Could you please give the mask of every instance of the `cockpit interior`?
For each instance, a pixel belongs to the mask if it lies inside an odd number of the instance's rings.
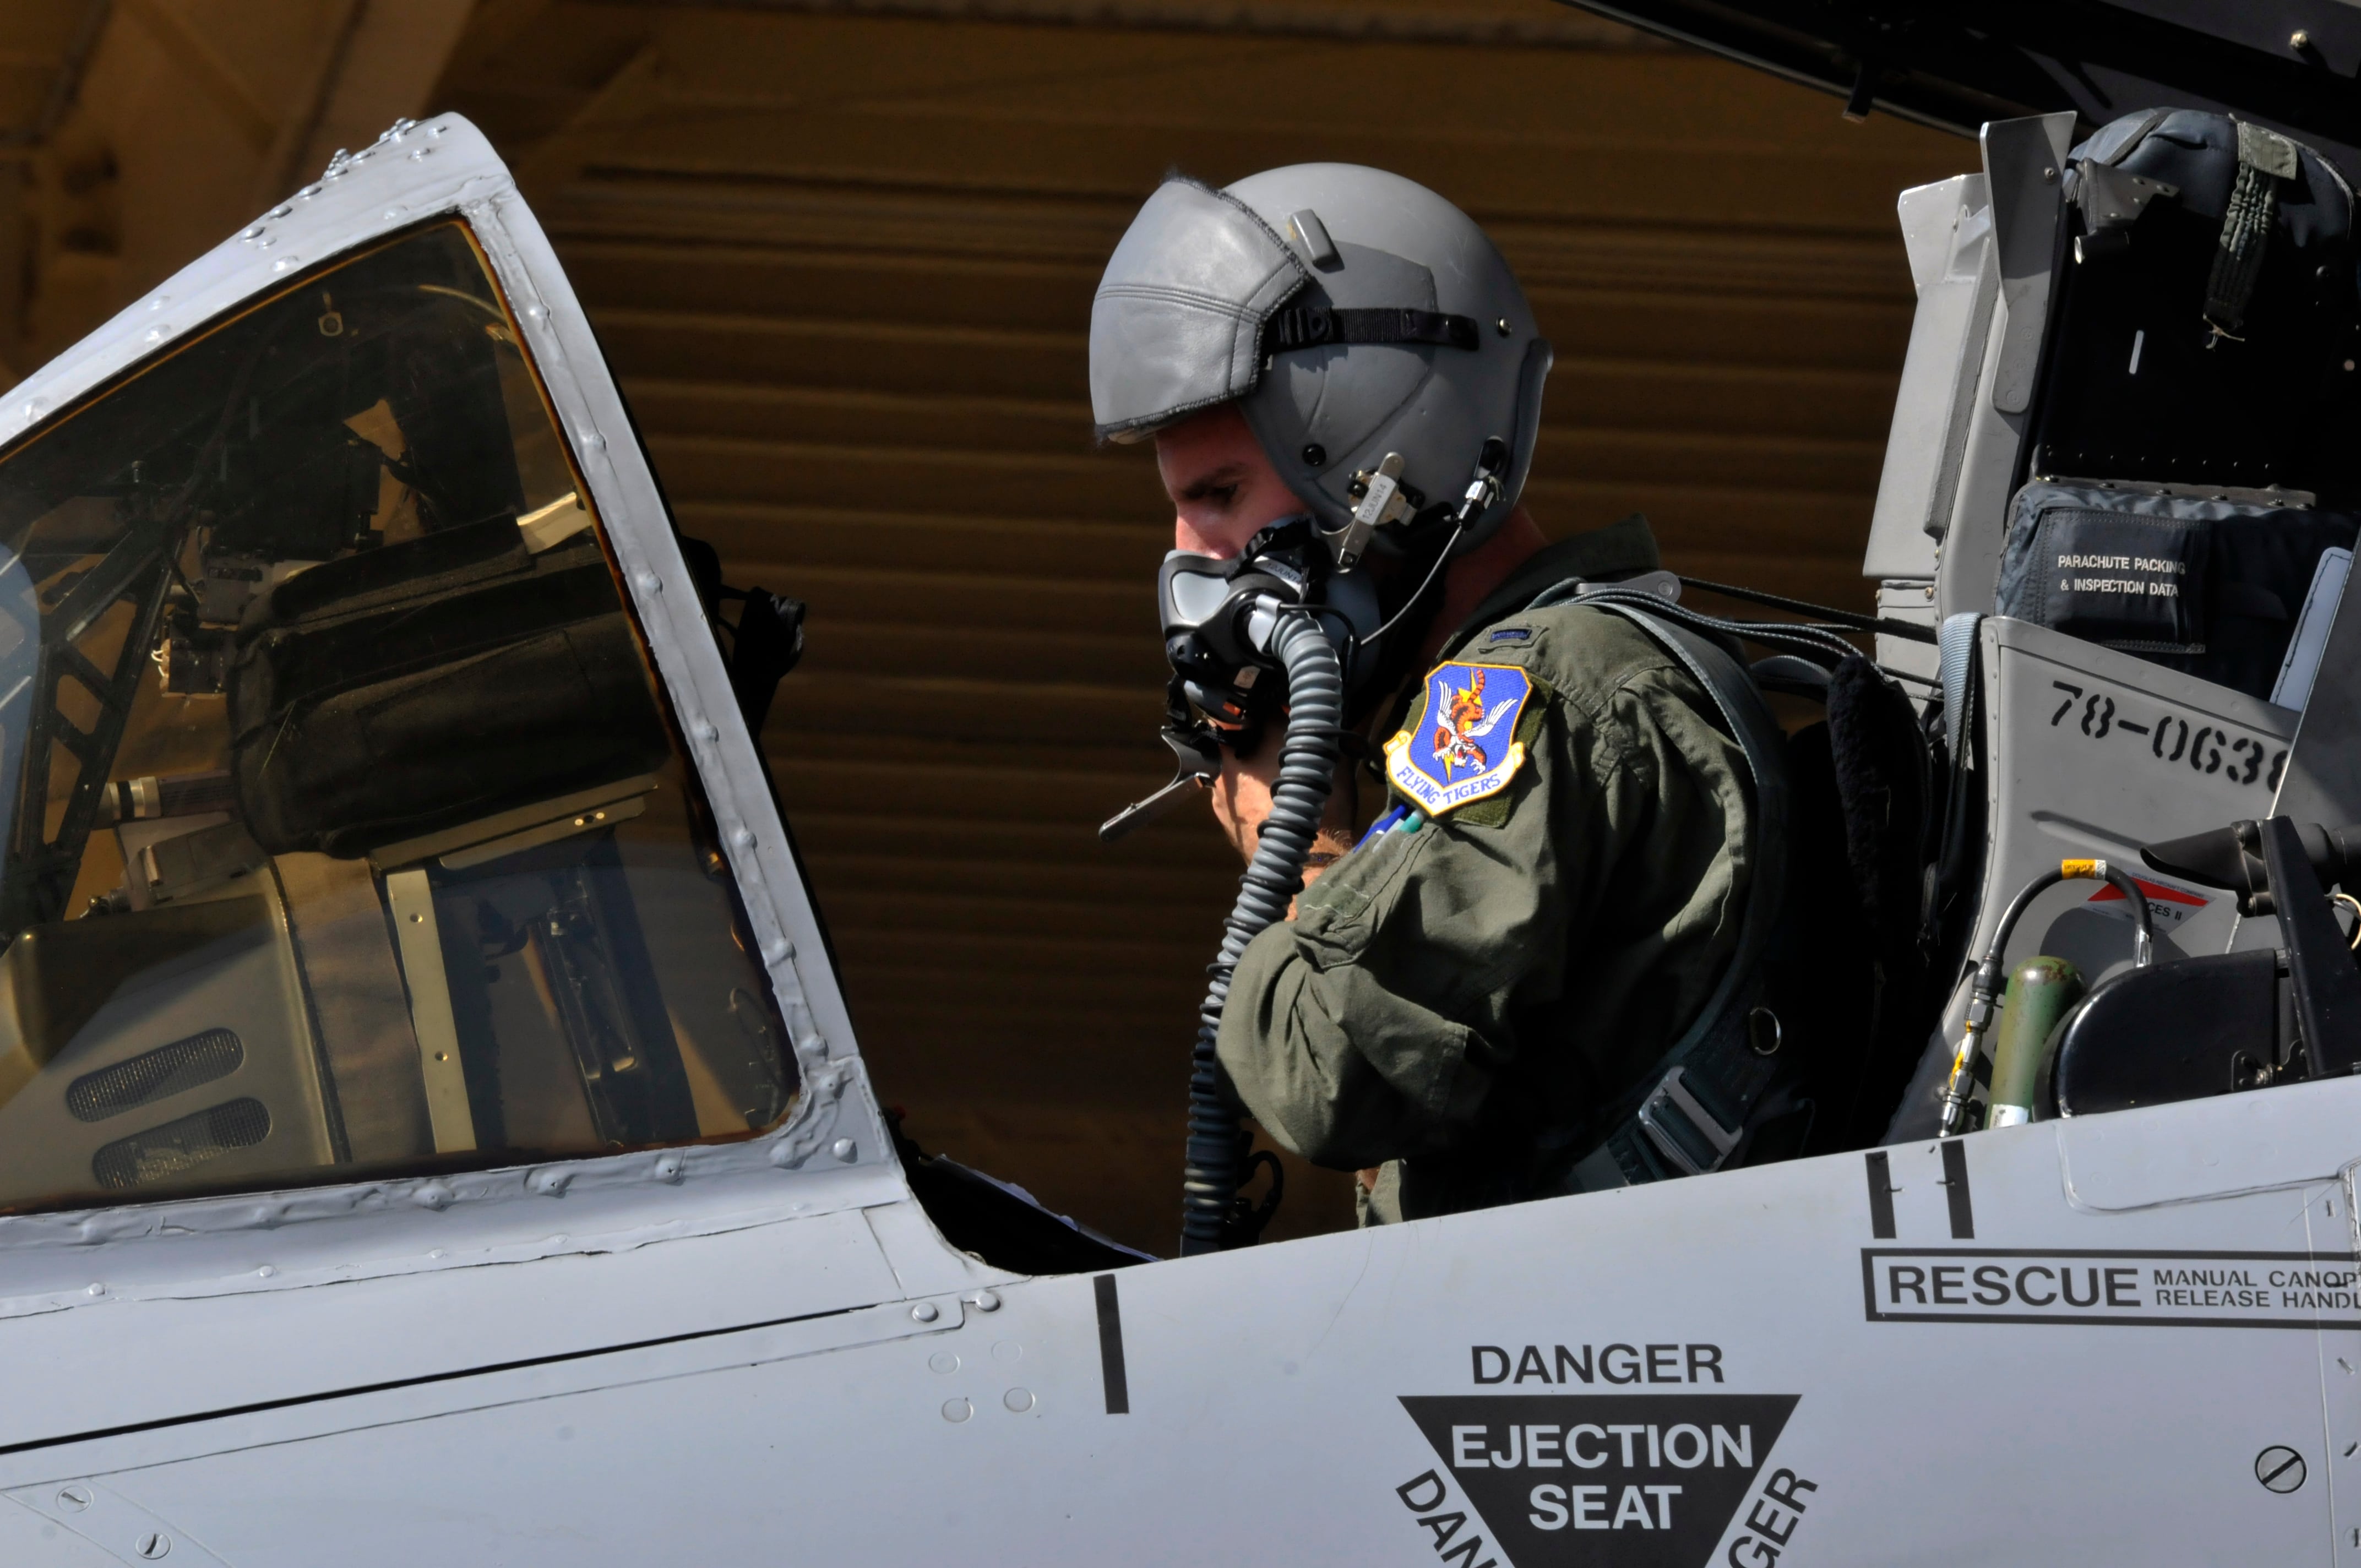
[[[796,1099],[796,1067],[704,807],[592,509],[478,245],[464,224],[441,221],[396,236],[260,301],[118,384],[0,461],[0,678],[1,924],[15,935],[0,956],[0,1207],[63,1205],[747,1136],[780,1123]]]

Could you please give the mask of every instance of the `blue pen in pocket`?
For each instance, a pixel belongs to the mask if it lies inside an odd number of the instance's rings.
[[[1354,847],[1356,850],[1365,846],[1402,821],[1409,812],[1409,806],[1398,803],[1378,817]]]

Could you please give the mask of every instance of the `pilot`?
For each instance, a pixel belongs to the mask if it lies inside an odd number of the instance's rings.
[[[1660,568],[1655,543],[1641,517],[1551,543],[1520,500],[1551,358],[1515,278],[1488,237],[1455,206],[1414,182],[1371,168],[1321,163],[1270,170],[1218,191],[1175,176],[1148,201],[1115,249],[1093,304],[1090,375],[1099,438],[1153,442],[1180,551],[1229,559],[1268,525],[1308,513],[1324,532],[1344,527],[1392,454],[1408,503],[1359,562],[1393,627],[1348,698],[1348,726],[1367,726],[1362,770],[1341,768],[1294,916],[1254,939],[1235,972],[1217,1042],[1236,1100],[1273,1138],[1316,1165],[1358,1171],[1362,1223],[1389,1223],[1666,1175],[1608,1146],[1652,1069],[1702,1012],[1738,945],[1751,873],[1748,762],[1700,680],[1632,620],[1594,607],[1532,601],[1563,584],[1627,579]],[[1269,803],[1279,749],[1276,721],[1246,755],[1225,747],[1212,806],[1234,846],[1249,857]],[[1444,526],[1490,437],[1506,444],[1497,494],[1470,527]]]

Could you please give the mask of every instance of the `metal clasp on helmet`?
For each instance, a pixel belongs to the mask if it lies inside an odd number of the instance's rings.
[[[1388,452],[1375,471],[1356,470],[1348,491],[1357,504],[1345,529],[1325,535],[1339,570],[1350,570],[1356,565],[1377,529],[1410,520],[1417,510],[1417,498],[1400,483],[1406,459],[1398,452]]]

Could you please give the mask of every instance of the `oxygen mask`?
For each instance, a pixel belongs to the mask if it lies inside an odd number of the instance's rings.
[[[1102,824],[1100,839],[1110,843],[1205,785],[1220,773],[1222,750],[1250,755],[1260,748],[1267,723],[1286,703],[1287,676],[1278,633],[1283,619],[1308,615],[1324,634],[1351,690],[1382,614],[1377,587],[1367,572],[1339,570],[1324,535],[1309,514],[1298,514],[1262,528],[1233,558],[1177,550],[1168,554],[1159,573],[1158,594],[1164,646],[1171,671],[1162,737],[1175,754],[1179,769],[1171,783]]]
[[[1473,520],[1497,500],[1509,448],[1496,437],[1485,443],[1465,496],[1455,505],[1422,512],[1417,495],[1400,483],[1401,457],[1390,452],[1376,469],[1354,479],[1356,510],[1340,529],[1325,529],[1308,512],[1266,525],[1232,558],[1176,550],[1166,554],[1158,580],[1161,630],[1170,669],[1164,737],[1180,767],[1171,783],[1102,824],[1101,839],[1110,843],[1218,776],[1222,749],[1250,755],[1259,749],[1265,725],[1286,703],[1285,664],[1278,648],[1280,623],[1297,611],[1317,624],[1335,653],[1346,696],[1345,722],[1356,723],[1359,703],[1374,700],[1402,675],[1401,661],[1418,641],[1422,620],[1380,648],[1388,635],[1422,605],[1432,612],[1429,590]]]
[[[1346,686],[1353,687],[1355,653],[1378,624],[1378,593],[1367,573],[1336,570],[1310,516],[1299,514],[1260,530],[1237,556],[1227,558],[1176,550],[1167,554],[1159,576],[1159,601],[1165,650],[1174,674],[1174,696],[1191,718],[1211,728],[1218,743],[1248,752],[1258,747],[1261,727],[1280,699],[1284,674],[1274,648],[1274,633],[1283,611],[1301,608],[1318,621],[1345,665]]]

